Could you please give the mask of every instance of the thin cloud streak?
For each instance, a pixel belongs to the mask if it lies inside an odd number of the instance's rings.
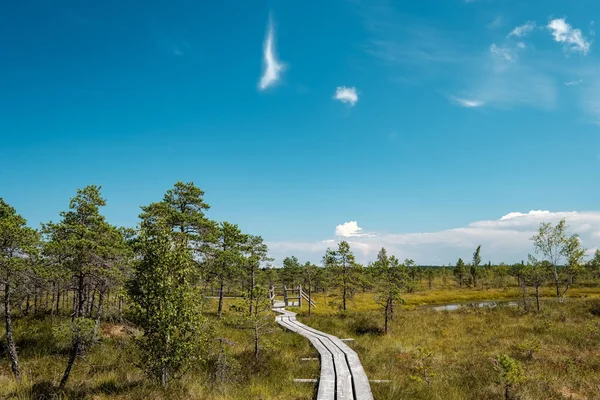
[[[279,81],[281,73],[284,69],[284,64],[279,61],[276,56],[275,49],[274,29],[273,26],[272,17],[269,20],[267,35],[263,44],[263,53],[264,71],[259,83],[259,89],[264,90],[272,86]]]
[[[454,103],[467,108],[475,108],[483,106],[485,102],[479,100],[462,98],[455,97],[451,97],[451,99]]]
[[[579,79],[579,80],[568,81],[564,83],[566,87],[567,86],[572,86],[581,85],[579,84],[583,83],[583,79]]]
[[[508,37],[514,36],[518,37],[522,37],[526,36],[535,29],[536,25],[535,21],[529,21],[524,24],[516,27],[508,34]]]

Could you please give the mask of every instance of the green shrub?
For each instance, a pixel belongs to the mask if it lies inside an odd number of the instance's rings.
[[[589,310],[590,313],[595,316],[600,316],[600,300],[596,300],[592,302],[591,303]]]
[[[374,316],[361,314],[355,317],[351,325],[351,328],[353,332],[359,335],[370,334],[380,335],[384,333],[384,331],[380,324]]]

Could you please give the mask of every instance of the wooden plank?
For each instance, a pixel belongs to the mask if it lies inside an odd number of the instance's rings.
[[[298,322],[295,317],[296,314],[283,309],[275,310],[283,315],[276,317],[278,323],[290,330],[308,338],[321,356],[321,377],[319,381],[318,400],[350,400],[358,399],[365,400],[373,400],[373,398],[368,379],[361,364],[357,354],[341,340],[333,335],[329,335]]]
[[[332,355],[322,343],[318,339],[311,335],[306,336],[315,348],[316,348],[320,355],[321,365],[321,369],[318,389],[317,400],[334,400],[335,396],[335,381],[333,361]],[[275,319],[279,324],[294,332],[300,333],[300,328],[290,323],[290,319],[292,316],[295,320],[295,314],[283,309],[275,310],[283,314]]]
[[[363,400],[373,400],[373,397],[368,379],[356,352],[335,336],[324,333],[304,325],[305,328],[315,334],[322,335],[326,337],[344,354],[346,362],[352,374],[353,379],[352,383],[353,387],[357,394],[357,398]],[[338,365],[336,362],[336,368]]]

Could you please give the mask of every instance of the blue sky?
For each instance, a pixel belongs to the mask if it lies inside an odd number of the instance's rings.
[[[473,246],[484,242],[484,259],[513,261],[525,257],[531,246],[526,237],[542,219],[567,216],[590,250],[600,246],[599,188],[597,184],[600,165],[600,68],[594,21],[600,17],[600,3],[593,1],[430,0],[414,1],[306,1],[145,2],[143,7],[134,2],[6,1],[0,8],[0,194],[34,225],[58,217],[78,187],[99,183],[109,204],[104,211],[113,224],[135,226],[140,205],[155,201],[178,180],[193,181],[205,191],[211,218],[238,223],[245,231],[265,237],[277,259],[292,253],[318,262],[325,248],[341,238],[349,239],[363,261],[371,259],[382,244],[402,258],[410,257],[424,263],[446,263],[471,254]],[[500,220],[513,211],[526,214]],[[457,231],[470,233],[458,242]],[[482,224],[493,231],[478,232]]]

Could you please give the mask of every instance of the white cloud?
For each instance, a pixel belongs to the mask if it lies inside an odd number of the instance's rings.
[[[475,108],[483,106],[485,103],[482,101],[474,99],[461,98],[455,97],[451,97],[452,100],[457,104],[463,107],[470,108]]]
[[[526,45],[522,42],[518,42],[517,44],[517,48],[518,47],[521,49],[525,49],[526,47]]]
[[[600,247],[600,211],[568,212],[555,212],[539,210],[527,212],[511,212],[498,219],[477,221],[462,227],[432,232],[416,233],[381,233],[377,235],[366,235],[354,220],[336,227],[336,234],[339,240],[347,240],[356,255],[359,262],[365,263],[374,260],[380,247],[385,247],[389,254],[394,254],[400,259],[411,258],[419,263],[426,264],[455,263],[458,258],[470,259],[473,251],[478,245],[482,245],[482,255],[485,261],[514,263],[527,259],[527,253],[533,253],[531,237],[538,229],[541,222],[557,223],[564,217],[570,227],[569,233],[579,233],[585,248],[591,249]],[[337,241],[331,239],[326,241],[304,242],[268,242],[271,254],[279,263],[285,257],[293,254],[304,260],[319,262],[327,248],[336,247]]]
[[[564,19],[553,19],[547,26],[551,31],[555,41],[563,44],[566,52],[578,52],[584,55],[586,55],[589,51],[591,43],[584,37],[581,30],[572,28]]]
[[[349,87],[341,86],[336,88],[336,92],[333,98],[340,101],[344,103],[348,103],[352,106],[354,106],[358,100],[358,96],[357,91],[355,87]]]
[[[500,218],[501,221],[506,220],[513,218],[532,216],[542,216],[549,215],[551,211],[536,210],[532,210],[527,213],[516,212],[512,212],[505,215]]]
[[[274,29],[273,27],[272,18],[269,21],[267,35],[263,44],[263,53],[264,71],[259,83],[260,90],[264,90],[276,83],[280,78],[280,74],[284,69],[284,65],[277,59],[275,51]]]
[[[366,235],[361,233],[362,229],[358,225],[356,221],[350,221],[336,226],[335,235],[343,237],[353,237],[364,236]]]
[[[536,25],[535,21],[529,21],[524,24],[516,27],[508,34],[509,38],[511,36],[522,37],[527,36],[529,33],[535,29]]]
[[[489,49],[491,53],[495,56],[510,62],[515,62],[517,59],[517,54],[511,49],[507,47],[502,47],[495,44],[492,44]]]
[[[567,86],[573,86],[578,85],[582,83],[583,83],[583,79],[579,79],[579,80],[568,81],[564,83],[566,87]]]

